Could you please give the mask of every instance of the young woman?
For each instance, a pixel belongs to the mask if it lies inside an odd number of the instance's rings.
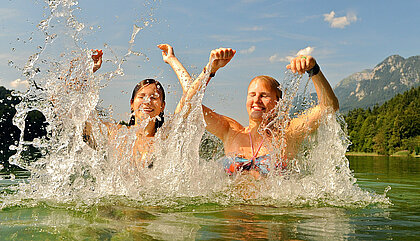
[[[133,149],[133,158],[138,166],[145,167],[149,167],[153,164],[148,158],[153,150],[154,138],[157,131],[164,124],[165,93],[162,85],[157,81],[153,79],[145,79],[138,83],[134,88],[130,102],[132,115],[130,119],[129,128],[138,128],[136,135],[137,137]],[[191,78],[185,69],[180,63],[173,53],[172,46],[166,45],[158,45],[159,48],[164,49],[170,48],[172,54],[170,57],[173,64],[174,62],[174,70],[182,85],[185,92]],[[94,71],[98,70],[101,66],[102,60],[102,51],[96,51],[98,54],[92,56],[94,63]],[[87,123],[85,130],[85,134],[87,142],[94,146],[95,142],[91,134],[93,128]],[[113,125],[109,123],[104,123],[108,128],[108,135],[114,135],[122,126],[120,125]],[[192,95],[189,97],[184,96],[180,101],[175,111],[175,114],[181,110],[186,102]],[[216,63],[220,59],[215,56]]]
[[[137,137],[133,147],[133,159],[136,165],[140,167],[151,167],[152,163],[147,161],[148,159],[148,155],[153,149],[154,137],[159,128],[164,124],[165,93],[162,85],[157,81],[153,79],[144,79],[137,84],[133,90],[130,102],[131,111],[132,115],[130,119],[128,128],[139,128],[136,132]],[[84,132],[84,139],[91,147],[95,147],[96,143],[92,133],[92,128],[91,124],[87,122]],[[104,123],[107,128],[107,135],[113,138],[123,126],[119,124]],[[95,50],[97,54],[91,55],[94,62],[93,72],[97,71],[101,67],[102,61],[102,51]]]
[[[247,170],[257,177],[261,173],[267,173],[270,168],[268,160],[273,149],[271,138],[261,135],[258,130],[264,120],[264,116],[274,108],[282,96],[279,84],[274,78],[267,76],[258,76],[250,81],[248,88],[246,106],[249,118],[249,125],[245,127],[235,120],[226,116],[218,114],[209,108],[203,105],[204,118],[206,123],[206,129],[223,141],[225,154],[228,158],[225,163],[226,171],[230,173]],[[303,74],[307,71],[314,84],[318,98],[318,105],[308,110],[303,114],[291,120],[288,125],[283,136],[279,133],[272,133],[276,136],[282,136],[286,143],[283,156],[275,162],[281,164],[281,160],[292,159],[297,153],[300,145],[306,136],[317,129],[322,116],[329,112],[336,112],[339,107],[338,101],[331,87],[321,71],[314,58],[310,56],[300,56],[293,59],[287,67],[295,73]],[[233,58],[235,50],[222,48],[211,51],[209,63],[200,76],[190,87],[186,85],[188,78],[180,82],[184,90],[188,92],[186,96],[193,96],[202,86],[201,82],[207,85],[218,69],[224,66]],[[173,49],[167,48],[163,52],[164,59],[176,72],[180,65],[173,54]],[[183,76],[189,76],[185,72]],[[209,68],[211,73],[206,72]],[[203,78],[208,79],[203,82]]]

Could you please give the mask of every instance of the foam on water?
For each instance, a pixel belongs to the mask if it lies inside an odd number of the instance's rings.
[[[164,126],[156,133],[155,150],[150,159],[153,163],[153,168],[142,168],[132,162],[133,146],[136,139],[136,128],[108,128],[104,123],[109,116],[98,108],[100,88],[108,83],[113,77],[124,74],[122,66],[130,54],[143,55],[132,51],[136,36],[146,25],[141,27],[134,25],[127,53],[122,59],[114,58],[115,71],[100,75],[91,73],[92,66],[89,48],[82,48],[84,24],[77,21],[73,13],[78,1],[70,0],[47,1],[50,14],[39,24],[39,28],[45,35],[45,43],[41,50],[30,57],[23,70],[30,84],[28,91],[20,95],[23,100],[18,106],[14,122],[22,131],[25,127],[24,120],[28,112],[35,109],[43,112],[49,124],[47,137],[29,142],[23,141],[23,133],[18,146],[13,147],[18,151],[9,161],[32,171],[29,181],[10,188],[17,190],[15,194],[2,196],[2,205],[13,205],[28,199],[60,202],[90,203],[114,196],[123,197],[140,202],[144,205],[176,205],[180,199],[187,198],[187,203],[214,202],[224,205],[247,203],[270,205],[330,205],[337,206],[383,204],[390,202],[385,196],[367,192],[358,187],[344,155],[349,142],[343,128],[343,121],[334,114],[327,114],[320,125],[319,130],[305,140],[303,151],[293,160],[289,160],[287,171],[270,173],[268,177],[257,180],[247,175],[228,176],[216,160],[205,160],[199,156],[200,141],[205,129],[201,105],[204,93],[204,87],[179,114],[166,117]],[[290,119],[290,113],[303,77],[287,74],[283,86],[284,97],[274,111],[275,119],[267,117],[269,121],[261,128],[262,132],[274,127],[284,134],[285,127]],[[44,156],[30,164],[22,160],[21,153],[26,144],[42,149]],[[83,139],[83,131],[86,122],[90,123],[95,141],[95,148],[90,147]],[[71,46],[59,56],[54,55],[58,47],[55,43],[57,38]],[[273,156],[281,156],[285,144],[280,135]],[[65,30],[63,35],[50,34],[52,24],[60,26]],[[49,69],[40,73],[38,68]]]

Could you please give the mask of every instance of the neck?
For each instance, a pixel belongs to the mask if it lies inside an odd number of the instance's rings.
[[[261,120],[259,120],[249,119],[249,124],[248,128],[252,135],[258,134],[257,133],[258,129],[261,123]]]
[[[251,134],[251,136],[252,140],[257,141],[259,141],[262,136],[258,132],[259,126],[260,128],[261,121],[250,119],[249,122],[249,126],[247,128],[247,132]]]

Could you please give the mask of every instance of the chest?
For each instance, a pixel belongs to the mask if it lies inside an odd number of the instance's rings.
[[[266,140],[260,139],[251,141],[249,135],[250,134],[240,133],[228,140],[224,145],[226,155],[233,155],[243,157],[249,159],[255,156],[257,157],[264,155],[269,154],[270,150],[270,142]],[[250,145],[252,141],[252,146]]]

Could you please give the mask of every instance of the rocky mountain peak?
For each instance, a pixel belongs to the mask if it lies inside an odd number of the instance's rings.
[[[373,106],[376,104],[381,104],[395,95],[403,92],[413,87],[420,85],[420,56],[413,56],[406,59],[398,55],[393,55],[386,58],[372,69],[368,69],[355,73],[344,79],[334,88],[336,94],[340,102],[341,111],[347,111],[354,108],[365,108]]]

